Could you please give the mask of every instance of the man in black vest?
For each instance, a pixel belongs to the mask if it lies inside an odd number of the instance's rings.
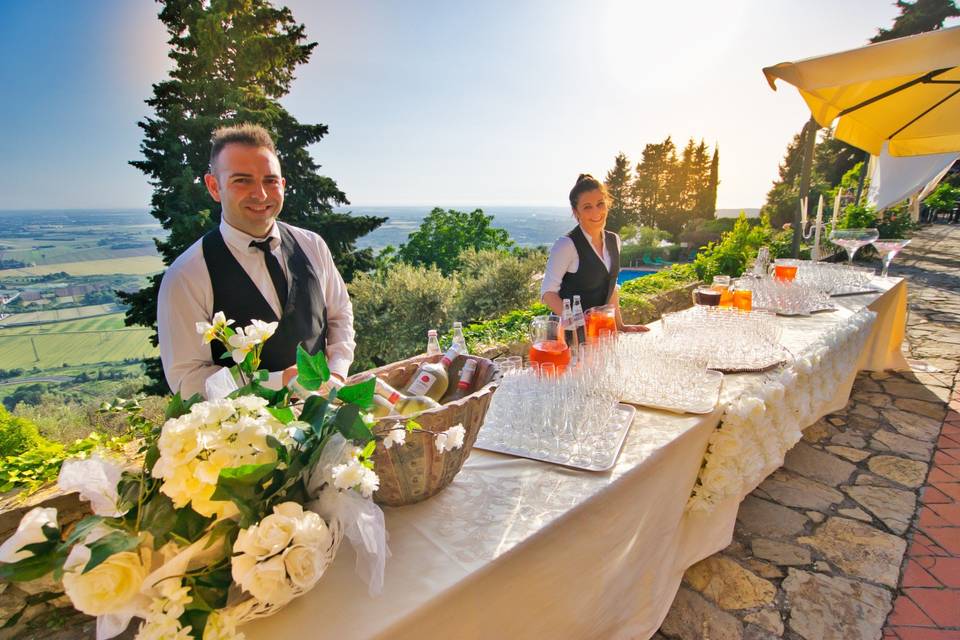
[[[261,356],[261,367],[271,372],[267,385],[278,388],[295,376],[296,347],[301,344],[312,353],[324,350],[332,375],[345,379],[355,349],[352,307],[344,284],[324,240],[315,233],[276,221],[283,205],[285,183],[272,139],[264,128],[250,124],[217,129],[212,136],[210,171],[204,178],[207,190],[222,207],[221,224],[182,253],[164,274],[158,298],[158,336],[165,376],[171,389],[187,397],[195,393],[205,394],[205,380],[233,362],[219,343],[204,344],[195,326],[200,322],[210,322],[216,312],[222,312],[240,328],[255,320],[279,323],[274,334],[266,343]]]

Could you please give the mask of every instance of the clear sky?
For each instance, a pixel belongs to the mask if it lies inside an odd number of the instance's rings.
[[[722,2],[611,0],[372,1],[292,0],[287,4],[318,46],[282,103],[301,121],[329,124],[330,135],[311,149],[323,172],[335,179],[355,205],[561,205],[578,172],[604,175],[621,149],[636,163],[645,144],[671,135],[681,145],[690,136],[721,146],[719,208],[760,207],[790,138],[809,116],[805,106],[792,86],[770,91],[760,71],[763,66],[864,45],[879,26],[889,26],[898,10],[888,0],[729,0]],[[144,176],[126,163],[139,157],[140,130],[135,123],[149,112],[143,101],[169,68],[165,31],[156,17],[160,5],[145,0],[0,0],[0,208],[62,208],[147,207],[151,189]]]

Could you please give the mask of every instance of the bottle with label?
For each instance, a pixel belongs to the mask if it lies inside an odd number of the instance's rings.
[[[572,308],[573,322],[575,327],[578,344],[586,344],[586,335],[585,318],[582,306],[580,295],[574,295]]]
[[[437,330],[431,328],[428,332],[428,338],[426,354],[429,355],[437,355],[443,352],[442,351],[439,344]]]
[[[436,401],[440,400],[449,386],[448,370],[451,363],[460,353],[460,347],[454,343],[440,361],[435,363],[431,362],[422,363],[403,391],[409,395],[424,395]]]
[[[471,358],[467,358],[461,370],[460,378],[456,386],[451,389],[442,399],[443,404],[460,399],[470,394],[470,390],[477,368],[477,360]]]
[[[577,353],[577,334],[570,299],[564,299],[561,318],[564,334],[564,339],[570,351],[571,357],[571,365],[575,364]]]
[[[460,355],[468,355],[469,353],[463,333],[461,322],[453,322],[453,336],[452,343],[460,346]]]
[[[437,402],[427,396],[411,396],[403,394],[379,378],[376,378],[373,413],[375,417],[379,418],[391,415],[410,416],[440,406]]]

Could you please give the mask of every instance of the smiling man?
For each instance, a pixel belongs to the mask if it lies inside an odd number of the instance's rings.
[[[187,397],[195,393],[205,394],[205,381],[224,366],[233,365],[220,343],[203,344],[195,323],[209,320],[220,310],[242,328],[253,319],[279,323],[276,332],[265,344],[260,365],[272,372],[267,385],[277,388],[295,376],[296,349],[300,343],[312,354],[324,350],[332,374],[342,379],[346,377],[355,349],[352,307],[344,284],[325,241],[315,233],[276,221],[283,207],[285,183],[273,141],[264,128],[248,124],[217,129],[213,132],[209,173],[203,178],[210,195],[222,208],[220,225],[203,236],[175,260],[163,277],[158,298],[158,337],[164,371],[169,387]]]

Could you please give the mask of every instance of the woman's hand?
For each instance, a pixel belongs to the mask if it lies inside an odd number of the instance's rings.
[[[625,333],[639,333],[648,332],[649,328],[643,325],[622,325],[621,331]]]

